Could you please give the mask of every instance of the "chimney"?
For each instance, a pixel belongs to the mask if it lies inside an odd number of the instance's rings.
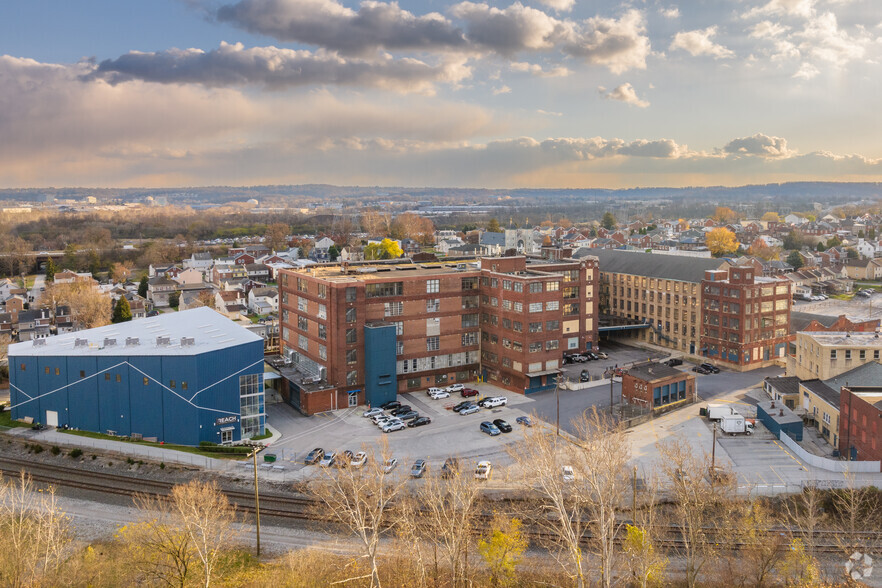
[[[779,412],[779,416],[783,417],[784,416],[783,407]]]
[[[776,408],[774,400],[771,403],[770,409],[771,408],[773,409]]]

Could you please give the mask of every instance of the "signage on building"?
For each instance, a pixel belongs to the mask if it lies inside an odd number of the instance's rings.
[[[234,415],[229,415],[231,416],[220,417],[216,419],[215,424],[216,426],[235,423],[238,421],[238,417]]]

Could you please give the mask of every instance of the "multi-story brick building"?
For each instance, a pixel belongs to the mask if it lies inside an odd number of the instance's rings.
[[[839,444],[840,454],[852,460],[871,461],[882,461],[882,386],[878,386],[863,388],[852,388],[842,387],[841,392],[841,407],[842,419],[840,425],[840,440]]]
[[[619,250],[590,250],[598,258],[600,267],[600,289],[599,312],[617,318],[647,324],[649,328],[630,330],[631,335],[643,341],[691,354],[698,354],[701,334],[701,283],[707,270],[728,268],[727,262],[720,260]]]
[[[724,362],[735,369],[752,369],[786,358],[788,343],[792,338],[790,332],[791,286],[789,280],[757,276],[754,266],[736,266],[721,270],[707,270],[702,285],[702,310],[701,355]]]
[[[827,380],[868,362],[880,363],[880,352],[882,352],[882,340],[878,332],[798,332],[795,337],[795,352],[787,357],[787,374],[805,380],[815,378]]]
[[[283,353],[292,365],[281,371],[286,380],[282,392],[289,402],[307,414],[366,403],[376,404],[402,392],[483,378],[511,391],[528,393],[554,386],[563,350],[592,348],[597,339],[595,288],[597,277],[597,260],[550,260],[520,257],[507,257],[445,263],[383,263],[321,266],[299,270],[284,270],[279,274]]]

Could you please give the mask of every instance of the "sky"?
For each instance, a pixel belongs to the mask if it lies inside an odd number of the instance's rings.
[[[797,181],[882,181],[882,3],[877,0],[526,0],[515,1],[385,0],[10,0],[0,3],[0,187],[161,187],[322,183],[369,186],[592,188],[727,185]]]

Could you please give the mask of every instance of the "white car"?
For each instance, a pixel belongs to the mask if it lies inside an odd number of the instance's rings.
[[[377,407],[375,407],[368,410],[363,413],[363,417],[369,418],[373,417],[377,415],[384,414],[384,412],[381,408]]]
[[[480,407],[476,405],[470,405],[460,411],[459,412],[460,415],[467,415],[475,413],[480,411]]]
[[[432,396],[435,394],[439,393],[444,392],[444,389],[435,387],[429,387],[427,391],[427,395]]]
[[[574,471],[572,466],[566,465],[562,467],[562,477],[565,482],[572,482],[575,480],[575,476]]]
[[[397,421],[388,423],[382,427],[383,433],[387,433],[406,429],[405,423],[399,420]]]
[[[443,389],[449,393],[453,393],[462,391],[465,387],[463,384],[460,384],[456,383],[458,384],[453,384],[446,387],[447,388]]]
[[[329,467],[335,465],[336,453],[330,452],[325,454],[323,458],[318,464],[322,467]]]
[[[375,424],[379,424],[381,422],[389,420],[395,418],[390,415],[384,412],[375,415],[371,417],[371,418]]]
[[[383,465],[383,474],[387,474],[394,470],[398,462],[397,458],[386,459]]]
[[[475,472],[475,478],[482,480],[489,480],[491,476],[492,469],[492,465],[490,461],[480,461],[477,465]]]
[[[430,396],[431,398],[436,400],[439,399],[449,398],[450,397],[450,393],[444,390],[438,390],[438,391],[431,393]]]
[[[486,408],[492,408],[500,406],[505,406],[507,403],[507,398],[503,396],[498,396],[494,397],[489,397],[482,400],[478,402],[479,406]]]
[[[377,421],[376,424],[381,429],[387,425],[392,424],[397,422],[401,422],[401,419],[387,415],[383,418],[382,418]]]
[[[367,454],[362,451],[355,454],[352,458],[350,462],[350,466],[357,468],[359,468],[366,464],[367,458]]]

